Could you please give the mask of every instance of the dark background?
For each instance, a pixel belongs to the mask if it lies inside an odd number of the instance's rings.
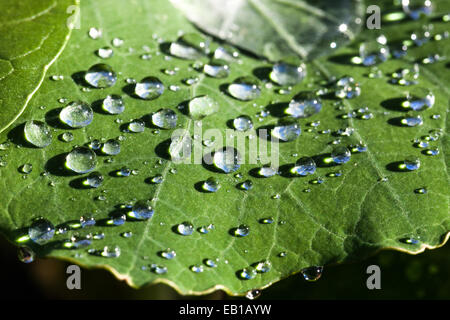
[[[298,274],[277,283],[262,292],[260,300],[269,299],[450,299],[450,243],[441,248],[414,255],[393,251],[383,251],[364,261],[326,267],[322,276],[317,282],[307,282]],[[174,289],[162,284],[149,286],[139,290],[131,288],[124,282],[118,280],[108,271],[96,269],[82,269],[82,290],[67,290],[66,285],[66,267],[70,264],[54,259],[38,259],[30,264],[24,264],[18,260],[16,247],[0,236],[0,271],[3,276],[2,283],[2,293],[6,299],[237,299],[227,296],[224,292],[220,291],[205,296],[195,297],[178,295]],[[367,275],[366,267],[373,264],[379,265],[381,269],[381,290],[368,290],[366,286]]]

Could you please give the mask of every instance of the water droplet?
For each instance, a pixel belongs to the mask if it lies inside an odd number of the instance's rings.
[[[111,217],[111,221],[110,221],[112,225],[118,226],[123,225],[126,221],[126,215],[124,214],[116,214]]]
[[[302,176],[312,175],[311,174],[315,173],[316,169],[316,164],[314,160],[312,158],[308,157],[303,157],[298,160],[297,161],[294,168],[292,169],[294,173],[295,173]]]
[[[235,98],[240,100],[247,101],[256,99],[260,96],[261,92],[260,84],[258,80],[252,77],[246,76],[248,77],[243,77],[236,79],[233,83],[228,86],[228,90],[229,94]]]
[[[258,172],[259,175],[266,178],[271,177],[277,174],[278,174],[278,169],[273,167],[269,165],[264,165],[266,166],[261,167]]]
[[[400,121],[403,125],[411,127],[419,126],[423,124],[423,118],[419,115],[415,116],[408,116],[404,118]]]
[[[179,162],[190,157],[192,148],[192,141],[190,137],[187,133],[183,133],[183,134],[172,136],[171,142],[169,148],[169,153],[173,162]]]
[[[125,106],[122,97],[118,95],[109,95],[103,100],[102,107],[105,111],[106,111],[111,114],[119,114],[123,112],[125,108]]]
[[[122,237],[127,238],[131,238],[133,234],[131,231],[126,231],[128,232],[123,232],[121,235]]]
[[[151,180],[151,182],[154,184],[159,184],[163,182],[163,180],[164,180],[162,175],[158,175],[154,176]]]
[[[43,218],[39,218],[39,219],[34,220],[28,230],[28,235],[31,240],[36,243],[40,245],[42,245],[46,243],[52,239],[55,233],[55,228],[53,224],[49,221],[48,220]]]
[[[414,20],[418,20],[419,19],[421,15],[423,15],[427,16],[431,14],[433,10],[432,6],[432,2],[429,0],[402,0],[402,8],[405,13],[412,19]]]
[[[107,59],[111,58],[114,54],[114,52],[112,48],[108,47],[105,47],[98,49],[97,52],[96,52],[99,57],[103,59]]]
[[[246,267],[238,272],[239,278],[243,279],[244,280],[249,280],[254,279],[257,275],[257,274],[256,270],[252,267]]]
[[[414,192],[418,194],[427,194],[428,190],[425,188],[418,188],[420,189],[415,189]]]
[[[233,120],[233,124],[235,129],[238,131],[247,131],[253,128],[253,124],[251,118],[245,115],[241,115]]]
[[[168,270],[167,267],[159,265],[153,264],[150,266],[150,270],[155,273],[160,275],[162,274],[166,274]]]
[[[40,121],[30,120],[32,121],[27,121],[24,127],[24,134],[27,141],[36,147],[43,148],[49,145],[52,141],[52,135],[49,127],[44,123]]]
[[[207,116],[211,115],[215,113],[219,110],[219,104],[212,98],[208,96],[201,96],[193,99],[189,102],[189,113],[192,118],[196,120],[199,120]]]
[[[369,41],[361,44],[359,50],[360,57],[363,65],[366,66],[371,66],[386,61],[389,57],[389,48],[388,46],[377,41]]]
[[[136,202],[133,206],[129,215],[134,218],[140,220],[146,220],[152,218],[154,211],[149,201],[141,200]]]
[[[185,236],[190,236],[194,232],[194,228],[192,224],[189,222],[183,222],[177,226],[177,232],[182,235]]]
[[[229,147],[224,147],[224,148],[214,153],[213,162],[216,167],[225,173],[231,173],[237,171],[240,167],[241,161],[239,152],[235,148]]]
[[[90,27],[88,34],[90,38],[96,40],[102,37],[102,30],[94,27],[92,27],[91,29]]]
[[[28,264],[34,261],[35,255],[34,251],[32,250],[28,247],[24,246],[20,246],[18,249],[18,260],[22,262]]]
[[[265,261],[261,261],[256,264],[255,269],[258,273],[266,273],[270,271],[272,266],[271,262],[268,260],[263,260]]]
[[[168,248],[165,250],[160,252],[160,256],[166,259],[170,260],[176,257],[176,252],[173,250],[169,248]]]
[[[269,218],[264,218],[258,221],[262,224],[272,224],[274,221],[275,220],[271,217],[267,217]]]
[[[351,156],[351,153],[349,149],[343,146],[339,146],[334,149],[333,150],[331,154],[332,159],[335,163],[340,164],[341,164],[345,163],[349,161]]]
[[[109,139],[111,140],[107,140],[103,145],[102,149],[101,149],[104,154],[109,155],[116,155],[120,153],[120,149],[121,150],[119,141],[115,139]]]
[[[309,267],[301,270],[301,274],[302,274],[305,280],[310,281],[317,281],[321,276],[323,272],[323,267],[321,266],[312,266],[314,267]]]
[[[70,132],[66,132],[64,133],[59,137],[65,142],[69,142],[73,141],[74,137],[72,133]]]
[[[80,128],[88,126],[92,122],[94,114],[92,109],[87,103],[80,101],[76,101],[69,103],[66,107],[62,109],[59,115],[60,120],[67,125],[73,128]]]
[[[406,68],[400,69],[393,73],[392,73],[391,77],[391,81],[392,83],[404,86],[408,86],[417,84],[418,82],[419,77],[420,73],[419,65],[417,64],[413,64],[415,65],[411,68]]]
[[[109,258],[116,258],[120,256],[121,252],[120,248],[116,246],[114,247],[105,246],[103,249],[102,253],[101,251],[101,256]]]
[[[25,164],[20,167],[20,171],[23,173],[27,174],[31,173],[33,168],[32,164],[26,163],[28,164]]]
[[[211,268],[215,268],[217,267],[217,263],[214,260],[210,259],[205,259],[204,262],[205,265]]]
[[[230,73],[230,69],[226,61],[220,60],[214,60],[209,63],[205,64],[203,68],[203,72],[209,76],[215,78],[227,78]]]
[[[285,111],[286,114],[290,115],[295,118],[305,118],[310,117],[315,114],[321,111],[322,105],[321,101],[314,92],[302,92],[294,97],[290,102],[288,107]]]
[[[250,290],[247,292],[245,297],[250,300],[254,300],[260,297],[262,293],[260,290],[254,289],[256,290]]]
[[[136,83],[135,88],[135,94],[142,99],[147,100],[153,100],[157,98],[163,94],[165,88],[163,84],[158,78],[154,77],[147,77],[143,79],[138,83]]]
[[[197,273],[201,273],[205,270],[204,269],[202,265],[192,265],[190,268],[191,271]]]
[[[95,225],[96,223],[96,222],[95,218],[91,215],[85,215],[81,217],[80,218],[80,224],[82,228],[90,227]]]
[[[230,62],[232,62],[236,60],[239,56],[239,52],[233,47],[228,45],[223,45],[219,47],[214,51],[214,59],[218,59],[223,60]]]
[[[295,85],[302,81],[306,75],[306,65],[302,63],[296,64],[289,63],[282,61],[274,65],[270,74],[270,79],[276,83],[282,86],[286,86]]]
[[[435,97],[433,93],[429,90],[425,88],[417,87],[407,93],[407,100],[403,104],[404,107],[408,107],[415,111],[421,111],[433,107],[435,101]]]
[[[248,235],[250,231],[250,228],[248,226],[244,225],[241,225],[234,229],[233,230],[233,234],[237,237],[244,237]]]
[[[160,110],[152,115],[152,123],[160,128],[165,129],[172,129],[176,127],[178,118],[176,113],[173,110],[169,109],[160,109]]]
[[[96,165],[96,155],[91,149],[83,147],[77,147],[70,152],[66,157],[66,167],[79,174],[87,173],[95,169]]]
[[[414,157],[411,156],[404,160],[405,169],[411,171],[416,170],[420,168],[420,161],[418,158]]]
[[[220,185],[219,181],[212,177],[211,177],[204,181],[202,185],[202,189],[209,192],[216,192],[220,189],[221,185]]]
[[[271,132],[272,136],[280,140],[287,142],[292,141],[298,138],[298,137],[301,133],[301,129],[299,124],[295,122],[291,121],[280,121],[280,123],[271,130]]]
[[[171,43],[169,50],[170,54],[176,57],[189,60],[194,60],[202,58],[209,46],[209,43],[207,39],[198,34],[189,33],[182,36],[175,42]]]
[[[435,156],[440,154],[438,153],[440,153],[438,148],[437,147],[435,148],[429,149],[425,151],[425,154],[431,156]]]
[[[358,83],[356,83],[352,77],[345,76],[341,78],[336,82],[336,87],[335,96],[342,99],[351,99],[356,97],[360,95],[361,93],[361,89]]]
[[[144,131],[145,129],[145,122],[141,119],[134,119],[136,120],[132,120],[128,125],[128,130],[135,133],[140,133]]]
[[[103,183],[104,177],[98,172],[92,172],[86,179],[83,183],[83,184],[92,188],[97,188]]]
[[[96,88],[105,88],[113,86],[117,80],[117,74],[113,71],[112,67],[106,64],[96,64],[87,71],[85,75],[85,79],[87,83]]]
[[[251,180],[247,180],[243,182],[238,185],[238,186],[240,189],[248,191],[252,189],[253,187],[253,182]]]
[[[111,43],[114,47],[120,47],[122,46],[124,42],[123,39],[117,37],[113,39]]]

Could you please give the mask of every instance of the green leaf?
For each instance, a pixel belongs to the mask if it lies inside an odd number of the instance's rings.
[[[215,36],[247,50],[259,56],[262,55],[274,61],[294,55],[298,55],[304,58],[313,58],[331,51],[330,43],[341,44],[353,40],[359,31],[361,25],[354,22],[364,15],[362,1],[339,0],[330,5],[330,1],[278,0],[237,0],[229,1],[218,7],[216,0],[171,0],[173,4],[184,12],[189,19],[202,29]],[[346,29],[339,29],[341,25],[346,25]]]
[[[70,29],[67,23],[70,19],[69,14],[78,8],[75,0],[59,0],[25,1],[6,0],[1,2],[0,9],[2,20],[0,24],[0,40],[2,44],[0,51],[0,133],[4,130],[19,117],[42,82],[46,71],[60,54],[70,36]]]
[[[395,119],[407,114],[396,103],[409,88],[391,84],[387,75],[399,68],[411,67],[416,60],[438,52],[443,56],[450,56],[449,40],[431,41],[421,47],[412,47],[404,59],[391,59],[379,66],[385,76],[373,79],[367,76],[371,69],[352,64],[349,59],[357,53],[359,41],[376,36],[376,31],[366,30],[354,45],[308,64],[308,76],[287,95],[278,94],[279,87],[269,82],[263,86],[261,96],[253,101],[243,102],[230,97],[224,88],[236,78],[253,74],[265,78],[271,65],[241,53],[242,63],[230,63],[230,75],[224,79],[211,78],[193,69],[192,62],[166,56],[167,42],[175,41],[179,32],[197,32],[186,19],[167,2],[143,0],[130,2],[101,0],[81,2],[81,30],[74,30],[65,50],[49,71],[49,75],[64,75],[64,80],[56,81],[45,80],[13,127],[0,135],[0,141],[9,140],[10,147],[0,152],[2,166],[0,170],[2,202],[0,209],[0,227],[10,240],[31,247],[39,256],[57,257],[92,267],[105,267],[135,287],[164,281],[183,293],[204,293],[221,288],[234,295],[241,295],[252,288],[262,288],[306,268],[363,258],[379,249],[388,248],[414,253],[442,245],[448,238],[450,223],[448,211],[447,112],[449,98],[447,61],[420,66],[419,86],[429,88],[437,98],[434,107],[421,112],[424,124],[416,127],[399,127]],[[323,81],[349,74],[360,84],[362,92],[359,97],[341,102],[333,97],[324,97],[321,112],[299,122],[303,133],[294,142],[278,143],[281,175],[261,179],[253,173],[265,163],[242,164],[238,171],[243,177],[221,173],[208,165],[171,162],[168,152],[172,130],[156,129],[149,119],[151,114],[163,108],[170,108],[178,114],[178,129],[188,129],[197,149],[207,137],[196,137],[210,129],[217,129],[225,138],[230,121],[244,113],[252,118],[255,129],[239,135],[254,137],[246,141],[261,141],[254,130],[276,125],[284,104],[301,91],[323,88]],[[74,175],[64,168],[64,157],[76,145],[84,145],[95,139],[103,141],[120,137],[121,151],[117,156],[97,156],[97,169],[105,178],[99,189],[87,189],[81,184],[87,175]],[[65,128],[58,119],[61,98],[91,102],[95,112],[92,125],[76,130]],[[116,86],[101,90],[89,88],[80,80],[80,74],[95,64],[107,62],[119,74]],[[64,234],[58,234],[47,244],[40,246],[23,238],[35,217],[44,217],[57,226],[68,225],[70,230]],[[45,121],[54,130],[52,144],[43,149],[31,148],[23,137],[23,123],[29,120]],[[165,84],[166,90],[158,99],[149,101],[136,99],[126,78],[141,79],[155,75]],[[202,119],[202,130],[187,114],[187,101],[205,94],[218,101],[220,110]],[[126,214],[129,210],[124,205],[150,199],[154,214],[147,222],[129,218],[122,226],[110,226],[110,214]],[[328,156],[337,138],[344,146],[361,142],[367,145],[367,152],[352,154],[350,162],[337,166],[319,161]],[[405,21],[383,25],[382,32],[393,42],[407,38],[422,22]],[[302,156],[315,157],[318,167],[314,176],[290,177],[286,171]],[[428,135],[430,130],[442,130],[443,136],[429,144],[440,149],[439,156],[429,156],[414,146],[413,140]],[[110,94],[123,95],[126,111],[119,115],[110,115],[102,111],[99,101]],[[88,248],[68,249],[64,244],[72,235],[105,233],[104,240],[93,240]],[[271,270],[250,280],[241,280],[239,271],[267,258],[272,264]],[[110,46],[115,36],[124,39],[123,47],[114,48],[114,56],[106,61],[94,54],[101,47]],[[418,157],[421,162],[420,170],[405,172],[394,166],[411,155]],[[105,246],[121,248],[120,258],[108,258],[88,253],[88,249],[102,250]],[[371,120],[341,117],[347,112],[367,106],[374,116]],[[143,133],[128,133],[123,131],[131,119],[146,120],[147,127]],[[202,192],[201,184],[210,177],[219,181],[221,188],[215,193]],[[185,221],[193,224],[195,231],[190,237],[176,233],[177,226]],[[86,228],[75,228],[80,218],[90,214],[96,218],[97,225]],[[86,35],[90,27],[102,28],[104,36],[96,41]],[[334,131],[353,127],[354,133],[350,137],[318,132],[328,130]],[[443,33],[449,27],[439,18],[434,18],[434,33]],[[249,226],[249,236],[235,237],[232,232],[240,225]],[[168,248],[176,250],[176,257],[169,261],[160,256],[160,252]],[[151,263],[167,267],[167,273],[159,275],[149,269]],[[435,1],[438,12],[447,12],[450,8],[447,1]],[[115,173],[123,167],[136,171],[128,177],[120,177]],[[254,183],[251,190],[245,191],[237,186],[248,178]],[[210,152],[231,144],[217,139]],[[197,229],[211,224],[216,227],[207,234],[201,234]],[[75,138],[70,142],[63,142],[60,136],[69,131]],[[19,167],[28,163],[32,164],[32,173],[24,174]],[[219,259],[216,268],[207,267],[205,259]],[[200,80],[192,86],[185,85],[185,79],[196,77]],[[194,273],[190,267],[203,264],[204,272]],[[273,217],[274,224],[262,224],[260,220]],[[160,174],[164,182],[157,184],[151,181]],[[428,191],[425,195],[413,191],[425,187]],[[162,72],[179,68],[174,76]],[[408,238],[419,239],[418,243],[404,243]],[[266,117],[258,115],[264,109],[272,114]],[[152,54],[151,60],[141,59],[142,54]],[[167,90],[170,85],[180,86],[178,91]],[[338,170],[343,174],[339,177],[328,176]],[[324,184],[312,183],[319,177],[323,177]],[[132,232],[132,238],[122,237],[123,232]],[[310,126],[313,121],[321,121],[318,128]],[[238,148],[241,155],[248,149]]]

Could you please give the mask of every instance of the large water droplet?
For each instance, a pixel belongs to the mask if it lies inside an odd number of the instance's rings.
[[[290,115],[295,118],[304,118],[309,117],[321,111],[322,105],[321,101],[314,92],[302,92],[294,97],[290,102],[288,107],[285,111],[286,114]]]
[[[178,118],[176,113],[173,110],[169,109],[160,109],[160,110],[153,114],[152,117],[152,123],[160,128],[165,129],[172,129],[176,127]]]
[[[52,136],[50,128],[44,123],[40,121],[31,120],[26,123],[24,127],[24,133],[26,140],[35,146],[39,148],[43,148],[49,145],[52,141]]]
[[[34,220],[28,230],[28,234],[31,240],[36,243],[40,245],[42,245],[46,243],[52,239],[55,233],[55,229],[53,224],[49,221],[47,219],[41,218],[40,219]]]
[[[96,155],[91,149],[84,147],[79,147],[72,150],[66,157],[66,167],[79,174],[87,173],[95,169],[96,165]]]
[[[105,88],[113,86],[117,80],[117,76],[112,67],[106,64],[96,64],[87,71],[85,75],[85,79],[87,83],[96,88]]]
[[[226,147],[214,153],[213,162],[216,167],[225,173],[231,173],[237,171],[240,167],[241,161],[239,153],[235,148],[231,147]]]
[[[219,104],[212,98],[208,96],[201,96],[193,99],[189,102],[189,113],[192,118],[196,120],[199,120],[207,116],[211,115],[215,113],[219,110]]]
[[[260,85],[258,80],[252,77],[243,77],[236,79],[233,83],[229,85],[228,90],[229,94],[235,98],[241,100],[246,101],[253,100],[259,97],[261,93]]]
[[[140,82],[135,85],[135,94],[142,99],[147,100],[153,100],[157,98],[163,94],[165,88],[163,84],[158,78],[154,77],[147,77],[143,79]]]
[[[184,59],[193,60],[199,59],[203,57],[208,49],[209,45],[209,42],[206,38],[199,34],[191,33],[182,35],[176,42],[171,43],[169,50],[171,55]]]
[[[76,101],[69,103],[66,107],[62,109],[59,115],[60,120],[67,125],[73,128],[80,128],[88,126],[92,122],[94,114],[92,109],[86,102],[80,101]]]
[[[416,170],[420,168],[420,161],[418,158],[411,156],[404,160],[404,165],[406,170],[412,171]]]
[[[135,133],[140,133],[144,131],[145,129],[145,122],[141,119],[134,119],[136,120],[132,120],[128,125],[128,130]]]

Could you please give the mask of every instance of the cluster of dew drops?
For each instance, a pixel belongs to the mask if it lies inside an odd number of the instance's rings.
[[[297,120],[313,116],[322,110],[322,97],[331,95],[339,100],[334,104],[338,110],[346,110],[342,118],[373,119],[374,113],[367,107],[361,107],[356,110],[347,111],[343,101],[360,96],[362,88],[350,75],[326,80],[320,89],[300,92],[289,102],[283,111],[286,116],[270,129],[270,135],[284,142],[296,141],[302,131]],[[190,68],[214,78],[227,78],[233,65],[241,64],[239,52],[233,47],[224,44],[211,52],[209,39],[198,34],[180,34],[178,40],[170,44],[167,61],[174,57],[195,61]],[[424,25],[422,29],[412,33],[410,37],[399,44],[390,45],[384,34],[360,45],[359,56],[353,58],[351,62],[369,67],[368,78],[380,78],[384,75],[377,65],[391,58],[398,59],[407,57],[409,48],[424,45],[430,41],[441,41],[449,38],[448,32],[433,34],[433,25]],[[289,58],[274,64],[269,74],[270,81],[262,81],[252,76],[245,76],[234,80],[227,88],[227,94],[240,101],[251,101],[259,98],[263,89],[271,89],[274,83],[278,86],[277,93],[283,95],[291,93],[293,86],[301,82],[307,75],[307,66],[296,58]],[[410,68],[398,70],[390,75],[390,82],[397,85],[412,87],[405,95],[401,106],[409,113],[399,121],[401,125],[408,127],[420,126],[425,121],[420,112],[433,107],[435,100],[432,91],[416,85],[420,82],[420,64],[436,63],[446,59],[438,54],[433,54],[416,63]],[[85,146],[76,146],[65,156],[65,168],[77,174],[88,174],[83,183],[86,187],[97,188],[103,184],[104,176],[95,170],[98,152],[110,156],[120,154],[122,137],[105,141],[93,140]],[[88,228],[98,223],[92,214],[81,216],[80,221],[55,228],[51,222],[44,218],[35,219],[23,239],[30,240],[39,245],[47,244],[56,234],[64,234],[70,229]],[[367,147],[363,142],[342,147],[340,137],[350,137],[354,131],[350,126],[333,132],[329,129],[317,131],[321,121],[313,121],[305,131],[326,134],[332,133],[339,138],[331,142],[334,148],[327,160],[339,166],[349,162],[353,153],[367,152]],[[84,128],[92,123],[94,116],[93,108],[85,101],[74,101],[67,104],[66,99],[61,98],[59,102],[66,104],[59,114],[59,121],[71,128]],[[106,88],[114,86],[117,81],[117,73],[106,62],[92,66],[84,74],[84,80],[89,86],[81,90],[87,91],[96,88]],[[155,100],[164,93],[166,86],[156,77],[150,76],[138,81],[127,77],[126,83],[134,87],[134,97],[145,100]],[[121,207],[129,213],[110,217],[105,223],[116,226],[125,224],[127,216],[137,220],[147,220],[153,217],[154,211],[150,201],[140,200]],[[45,148],[53,142],[52,131],[45,122],[30,119],[24,126],[24,138],[37,148]],[[235,173],[235,177],[241,180],[239,153],[234,148],[226,147],[214,153],[213,162],[217,169],[225,173]],[[201,119],[218,111],[220,105],[208,95],[192,98],[187,105],[189,115],[194,119]],[[151,115],[152,124],[159,129],[176,129],[178,119],[177,114],[169,108],[163,108]],[[84,248],[105,237],[104,233],[74,234],[63,245],[67,248]],[[438,129],[419,139],[414,139],[413,145],[423,150],[423,154],[434,156],[439,154],[439,149],[431,145],[443,134]],[[241,280],[249,280],[271,270],[272,264],[268,259],[250,265],[236,273]],[[403,14],[412,19],[430,15],[432,11],[431,1],[420,1],[419,6],[413,1],[403,6]],[[290,175],[305,176],[315,174],[316,162],[312,157],[300,157],[290,170]],[[108,95],[102,102],[102,110],[111,115],[119,115],[125,111],[125,103],[120,95]],[[125,40],[114,37],[111,47],[100,48],[95,52],[99,57],[106,60],[113,57],[115,48],[123,47]],[[106,246],[101,249],[88,249],[89,254],[117,259],[121,253],[120,248]],[[232,121],[235,130],[244,132],[254,128],[251,116],[241,115]],[[206,259],[201,263],[188,267],[193,273],[201,273],[207,268],[216,268],[221,259]],[[183,158],[180,145],[187,142],[181,137],[172,141],[169,148],[170,155],[174,161]],[[313,266],[300,271],[307,281],[314,281],[320,278],[323,270],[322,266]],[[400,170],[413,171],[420,168],[420,159],[409,155],[400,166]],[[124,132],[141,133],[146,129],[145,120],[135,119],[128,123]],[[221,186],[217,179],[210,177],[202,183],[201,188],[206,192],[217,192]],[[183,222],[176,226],[177,233],[184,236],[192,235],[196,230],[191,222]],[[280,174],[279,169],[268,164],[258,169],[258,175],[268,178]],[[22,245],[19,249],[19,259],[27,263],[34,261],[34,252],[29,248]],[[164,265],[152,263],[140,268],[159,274],[165,274],[169,269]],[[235,237],[245,237],[251,232],[248,225],[241,225],[231,230]],[[176,258],[176,250],[168,248],[158,253],[161,258],[169,260]],[[102,37],[102,29],[90,28],[88,37],[95,40]],[[123,177],[139,173],[124,166],[115,173]],[[251,179],[238,183],[238,188],[248,192],[253,186]],[[25,177],[34,169],[29,162],[19,168]],[[215,229],[214,224],[197,228],[198,233],[206,234]],[[182,81],[184,85],[190,86],[199,82],[199,77],[193,76]],[[59,138],[66,143],[74,139],[72,132],[64,132]],[[270,111],[262,110],[255,115],[260,122],[270,115]],[[252,290],[247,293],[249,300],[260,296],[260,290]],[[139,57],[144,60],[153,59],[149,48],[144,48],[147,52]],[[151,178],[151,182],[157,184],[162,183],[164,178],[158,175]],[[418,244],[418,237],[404,238],[405,243]],[[260,224],[273,224],[274,218],[268,217],[260,220]],[[167,75],[177,74],[179,68],[162,70]],[[326,179],[319,177],[310,182],[314,184],[322,184]],[[342,176],[341,170],[326,174],[330,177]],[[419,194],[427,194],[427,188],[421,187],[414,191]],[[167,88],[172,91],[180,91],[180,85],[171,85]],[[10,142],[0,143],[0,150],[7,150]],[[64,76],[54,75],[50,78],[55,81],[63,80]],[[122,232],[121,237],[132,238],[132,232]],[[202,141],[205,146],[213,146],[213,141]],[[441,18],[446,23],[450,19],[448,14]],[[6,166],[6,162],[1,156],[0,166]],[[278,257],[285,257],[288,252],[280,252]],[[439,119],[440,115],[434,114],[431,119]],[[275,194],[271,198],[278,199],[281,195]],[[381,182],[387,181],[386,177],[380,177]],[[162,42],[155,34],[154,40]],[[205,57],[211,57],[207,62],[203,62]],[[338,29],[346,30],[341,24]]]

